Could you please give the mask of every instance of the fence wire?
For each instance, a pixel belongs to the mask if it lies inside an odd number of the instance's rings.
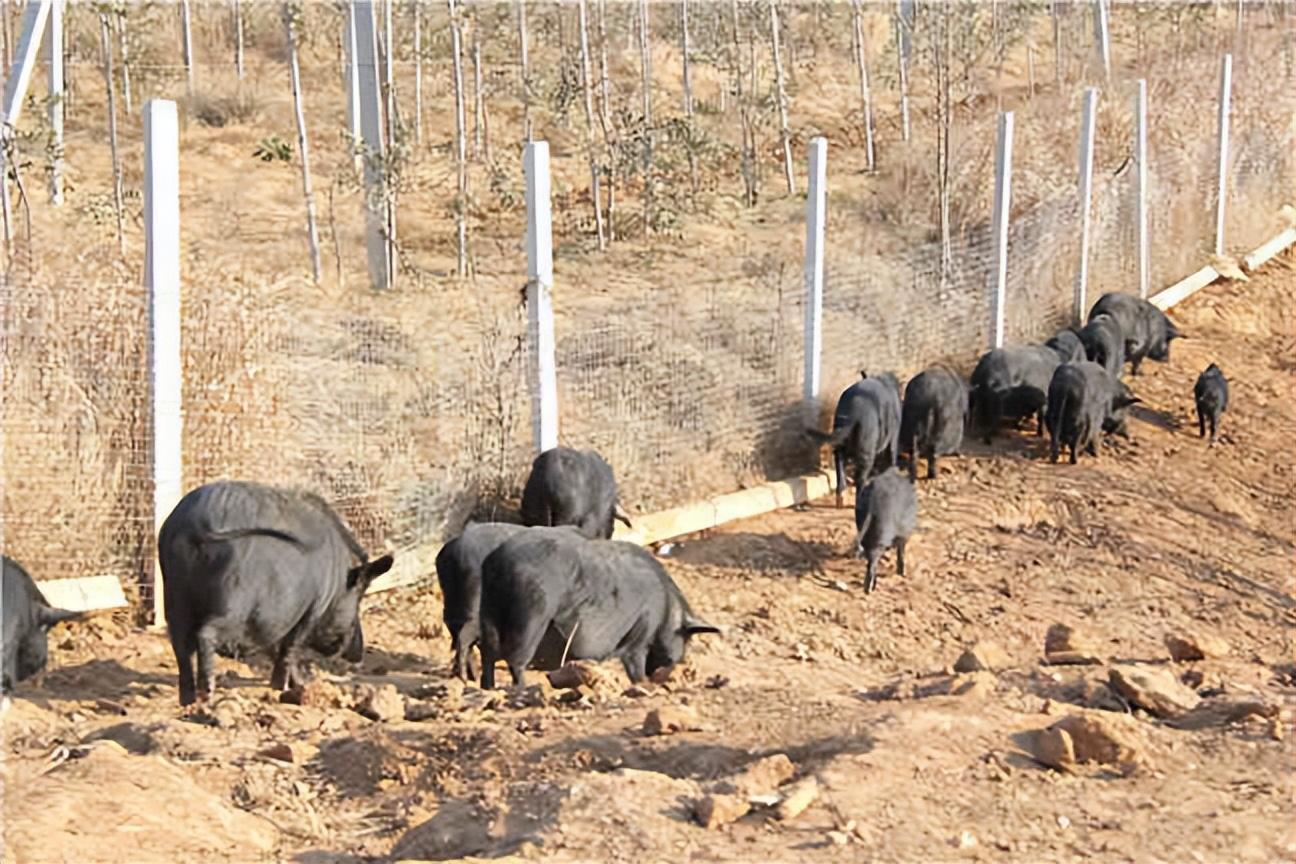
[[[362,196],[345,146],[337,8],[304,3],[305,112],[312,145],[325,273],[322,287],[304,280],[305,234],[296,154],[277,160],[272,140],[295,141],[277,6],[244,3],[247,73],[235,82],[227,5],[195,3],[196,95],[186,98],[172,6],[129,7],[134,114],[119,106],[126,200],[126,258],[117,256],[95,17],[69,6],[68,203],[59,211],[32,200],[32,245],[16,209],[16,252],[3,282],[3,546],[42,578],[116,573],[131,589],[152,571],[151,425],[146,300],[141,283],[139,104],[152,95],[180,99],[187,125],[182,138],[184,487],[229,476],[311,487],[335,502],[367,547],[394,549],[413,575],[429,575],[437,542],[518,493],[531,459],[529,370],[533,365],[521,303],[525,274],[521,117],[526,110],[553,153],[556,345],[561,442],[600,450],[613,463],[629,510],[663,509],[812,467],[820,456],[802,433],[862,371],[896,370],[903,379],[938,361],[966,370],[989,343],[995,253],[990,229],[996,107],[1017,112],[1005,327],[1007,342],[1039,341],[1071,320],[1080,246],[1076,184],[1082,85],[1101,86],[1091,217],[1088,303],[1107,290],[1138,291],[1132,109],[1135,79],[1149,79],[1150,284],[1155,292],[1203,265],[1215,242],[1217,52],[1231,48],[1231,29],[1177,3],[1142,22],[1115,6],[1112,80],[1093,66],[1089,8],[1064,5],[1064,85],[1056,88],[1045,9],[1008,4],[1012,15],[1035,15],[1032,98],[1018,41],[1001,71],[981,62],[961,68],[951,136],[950,246],[940,243],[929,44],[920,29],[910,78],[913,140],[901,142],[890,7],[864,4],[879,165],[867,173],[847,5],[794,3],[782,11],[796,194],[785,194],[767,17],[743,3],[736,52],[726,4],[696,4],[693,20],[695,117],[682,119],[677,17],[654,3],[654,165],[646,178],[635,5],[606,3],[610,136],[594,117],[603,201],[615,198],[614,244],[598,252],[573,7],[529,3],[532,62],[525,86],[515,49],[515,6],[475,5],[465,23],[481,42],[484,113],[477,124],[471,57],[464,56],[470,148],[468,201],[457,202],[446,9],[423,6],[424,146],[412,146],[413,49],[408,6],[397,7],[396,86],[402,149],[394,163],[399,264],[394,291],[373,293],[365,278]],[[1292,41],[1268,5],[1249,14],[1245,50],[1235,61],[1226,233],[1229,254],[1250,250],[1282,226],[1277,212],[1296,188],[1296,89],[1277,57]],[[804,142],[822,133],[830,141],[821,406],[803,403]],[[40,199],[46,133],[34,94],[18,139],[27,190]],[[469,226],[472,279],[455,279],[454,215],[462,205]],[[744,125],[754,141],[757,205],[742,205]],[[594,90],[601,91],[602,42],[592,35]],[[594,35],[602,4],[589,3]]]

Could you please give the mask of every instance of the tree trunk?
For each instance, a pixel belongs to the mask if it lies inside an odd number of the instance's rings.
[[[423,140],[424,127],[423,118],[423,73],[422,62],[423,56],[422,33],[422,0],[413,0],[413,43],[415,86],[415,145],[421,147]]]
[[[682,72],[683,106],[684,115],[688,118],[693,118],[693,94],[691,81],[688,6],[688,0],[681,0],[680,5],[681,48]]]
[[[233,31],[235,58],[235,65],[237,78],[241,82],[244,77],[244,39],[241,0],[232,0]]]
[[[784,159],[784,171],[788,194],[795,195],[795,182],[792,162],[791,141],[786,96],[784,84],[784,72],[781,58],[779,24],[777,12],[777,3],[772,0],[769,4],[771,38],[776,82],[776,99],[779,113],[781,141]]]
[[[698,194],[700,183],[694,137],[694,103],[691,79],[690,44],[688,13],[688,0],[681,0],[680,9],[683,104],[688,136],[686,143],[686,149],[689,166],[691,192],[694,197]]]
[[[489,143],[484,143],[485,129],[485,101],[480,34],[480,19],[475,11],[472,26],[472,41],[474,92],[474,113],[473,146],[474,158],[482,159],[485,146],[485,157],[489,162]]]
[[[937,82],[937,167],[939,210],[939,226],[941,241],[941,285],[946,286],[952,270],[952,250],[950,216],[950,137],[952,120],[951,81],[952,42],[949,5],[942,5],[939,18],[939,31],[933,31],[933,56],[936,60]]]
[[[861,0],[851,0],[852,14],[853,39],[860,92],[862,115],[865,133],[866,157],[867,169],[871,172],[876,170],[874,135],[870,87],[867,64],[867,56],[860,4]]]
[[[315,203],[310,168],[309,146],[304,111],[300,72],[296,46],[296,20],[299,10],[290,3],[285,3],[283,10],[286,43],[301,164],[303,191],[307,220],[307,235],[313,278],[316,284],[320,283],[322,276]]]
[[[107,90],[108,127],[112,169],[114,203],[119,256],[125,256],[122,174],[118,148],[116,106],[113,65],[112,45],[110,37],[110,27],[107,13],[99,13],[101,50],[103,56],[105,81]]]
[[[1061,26],[1057,4],[1060,0],[1051,0],[1050,5],[1050,13],[1052,21],[1055,61],[1055,86],[1060,94],[1064,76],[1063,69]]]
[[[744,183],[744,199],[746,206],[751,207],[755,205],[757,197],[757,182],[755,169],[754,136],[751,124],[750,110],[744,95],[741,33],[738,0],[731,0],[731,12],[734,50],[735,96],[739,109],[742,135],[741,158],[741,171]]]
[[[578,21],[582,85],[586,126],[586,142],[591,179],[591,193],[599,250],[606,248],[606,239],[603,220],[599,162],[596,152],[593,103],[593,86],[589,53],[587,9],[586,0],[578,0]]]
[[[608,242],[615,242],[616,237],[615,220],[615,193],[618,174],[619,146],[619,138],[611,114],[610,78],[608,68],[606,20],[607,16],[606,0],[598,0],[598,23],[600,46],[600,94],[599,117],[605,145],[609,154],[608,175],[607,216],[606,221]]]
[[[524,118],[524,140],[529,143],[532,139],[533,133],[531,114],[531,99],[528,54],[528,44],[526,24],[526,0],[518,0],[518,25]]]
[[[129,37],[126,13],[127,7],[122,7],[114,15],[115,27],[121,54],[121,66],[122,92],[124,108],[128,115],[133,115],[133,103],[130,73]]]
[[[642,83],[643,133],[643,180],[644,184],[643,205],[644,233],[646,237],[651,232],[654,203],[653,153],[653,128],[651,90],[652,71],[651,64],[650,18],[648,0],[640,0],[639,5],[640,13],[639,44],[641,56]]]
[[[910,121],[908,87],[907,59],[904,48],[905,40],[904,30],[905,26],[901,16],[897,14],[895,18],[898,70],[898,76],[902,133],[902,140],[907,143],[910,139]]]
[[[192,50],[192,31],[191,10],[189,0],[180,0],[180,8],[182,36],[182,52],[183,62],[186,70],[187,94],[191,100],[195,94],[195,74]]]
[[[460,20],[456,8],[456,0],[447,0],[451,22],[453,85],[455,102],[456,144],[456,161],[458,177],[458,192],[455,206],[457,238],[457,274],[461,277],[467,276],[467,231],[468,187],[467,173],[465,105],[463,85]]]

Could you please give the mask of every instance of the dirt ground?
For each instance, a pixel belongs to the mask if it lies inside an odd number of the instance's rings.
[[[54,632],[49,671],[22,687],[4,723],[4,861],[352,861],[518,856],[567,860],[1091,860],[1276,861],[1296,856],[1291,711],[1296,698],[1292,439],[1296,273],[1289,257],[1250,282],[1213,286],[1172,313],[1186,334],[1168,364],[1148,363],[1130,385],[1143,400],[1129,441],[1116,440],[1076,467],[1049,464],[1030,432],[944,462],[939,480],[920,484],[921,518],[903,579],[885,559],[877,593],[863,595],[861,565],[843,556],[852,534],[851,514],[826,500],[724,527],[661,550],[666,564],[698,611],[726,629],[723,636],[697,638],[687,661],[666,684],[631,691],[615,663],[587,690],[486,694],[447,679],[448,646],[435,590],[405,590],[373,598],[365,617],[369,652],[360,673],[330,666],[303,705],[282,704],[268,689],[265,664],[221,660],[221,691],[204,711],[184,717],[177,706],[174,662],[164,638],[108,616]],[[797,817],[780,821],[761,804],[734,823],[710,831],[693,821],[695,801],[723,780],[774,754],[786,754],[798,777],[816,777],[819,797]],[[1245,699],[1268,707],[1236,723],[1175,721],[1133,708],[1106,685],[1111,668],[1130,663],[1173,674],[1213,704]],[[1054,771],[1031,759],[1032,734],[1069,715],[1099,717],[1125,736],[1124,764]],[[1197,438],[1190,394],[1196,374],[1213,360],[1231,377],[1232,401],[1217,448]],[[1044,664],[1044,634],[1055,622],[1073,625],[1100,661],[1089,666]],[[354,688],[393,684],[407,719],[372,720],[351,708]],[[1171,663],[1163,639],[1171,634],[1221,637],[1229,653],[1199,662]],[[952,677],[952,667],[966,645],[990,639],[1006,654],[996,671]],[[651,710],[692,710],[699,730],[646,736],[642,721]]]

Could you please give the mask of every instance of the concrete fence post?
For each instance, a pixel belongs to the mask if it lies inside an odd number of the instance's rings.
[[[821,393],[822,307],[823,302],[826,205],[826,180],[827,140],[823,137],[815,137],[809,143],[808,170],[808,189],[806,209],[806,238],[804,272],[805,292],[804,383],[804,399],[813,404]]]
[[[1147,150],[1148,122],[1147,79],[1138,79],[1135,102],[1135,112],[1137,205],[1136,209],[1137,227],[1136,235],[1139,275],[1139,292],[1141,298],[1147,299],[1150,287],[1150,256],[1148,226],[1148,176],[1149,172]]]
[[[1082,109],[1082,124],[1079,151],[1078,185],[1081,223],[1079,261],[1075,280],[1073,320],[1078,324],[1083,323],[1086,310],[1092,198],[1094,145],[1097,105],[1099,90],[1093,87],[1086,88]]]
[[[355,2],[347,2],[344,24],[344,43],[346,50],[346,58],[344,88],[346,93],[348,133],[351,145],[355,150],[354,162],[356,173],[360,175],[363,170],[363,159],[359,152],[359,146],[362,140],[360,120],[360,91],[358,67],[358,51]]]
[[[1004,347],[1008,236],[1010,205],[1013,128],[1014,115],[1012,111],[1000,113],[998,122],[993,210],[993,234],[995,246],[995,265],[991,297],[992,325],[990,345],[992,349]]]
[[[1218,112],[1218,159],[1215,242],[1214,250],[1216,255],[1223,255],[1225,250],[1225,222],[1227,191],[1227,180],[1229,157],[1229,137],[1232,66],[1232,54],[1225,54],[1222,60]]]
[[[1094,12],[1095,40],[1097,44],[1099,62],[1104,82],[1109,82],[1111,75],[1111,61],[1109,15],[1109,11],[1105,0],[1094,0]]]
[[[354,67],[359,100],[358,107],[361,137],[364,149],[364,169],[366,244],[370,281],[375,290],[388,290],[392,284],[392,245],[387,237],[390,226],[383,165],[384,147],[382,103],[377,55],[377,32],[374,0],[354,0],[353,4],[356,45]]]
[[[546,141],[532,141],[524,145],[524,165],[527,217],[526,241],[528,281],[526,291],[529,337],[535,359],[531,387],[533,440],[538,453],[558,446],[558,406],[552,297],[553,273],[549,147]]]
[[[145,248],[144,276],[150,311],[149,358],[152,391],[153,441],[154,528],[158,529],[182,496],[182,388],[178,130],[177,109],[174,101],[153,99],[144,105],[144,196]],[[163,586],[155,563],[153,602],[154,623],[160,625],[164,621]]]

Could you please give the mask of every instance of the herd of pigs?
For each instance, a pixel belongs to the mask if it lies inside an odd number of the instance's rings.
[[[523,684],[527,668],[553,669],[570,660],[619,659],[632,682],[657,679],[681,661],[692,636],[720,631],[697,615],[654,553],[635,544],[611,540],[616,519],[631,524],[618,502],[612,468],[595,451],[554,448],[536,457],[521,500],[521,523],[472,523],[438,552],[436,567],[456,675],[472,679],[471,649],[479,648],[481,687],[493,689],[496,661],[505,660],[514,684]],[[806,431],[834,451],[839,508],[850,462],[856,487],[854,557],[867,559],[864,590],[874,590],[880,555],[894,547],[898,574],[903,575],[905,544],[916,528],[918,460],[926,458],[928,479],[937,477],[937,458],[959,452],[966,429],[991,439],[1003,424],[1037,419],[1037,436],[1049,431],[1052,462],[1065,446],[1072,464],[1082,452],[1097,457],[1102,433],[1125,435],[1125,409],[1139,400],[1121,380],[1127,361],[1135,375],[1143,359],[1168,362],[1171,341],[1182,336],[1159,308],[1131,295],[1108,293],[1095,304],[1083,329],[1065,328],[1043,344],[996,348],[980,358],[968,383],[948,367],[932,366],[907,382],[903,403],[895,374],[866,375],[840,394],[831,432]],[[393,566],[391,554],[371,559],[330,505],[315,494],[249,482],[219,481],[193,489],[180,501],[159,530],[158,547],[167,628],[178,666],[179,701],[184,706],[209,697],[215,688],[215,659],[258,647],[272,657],[271,687],[282,690],[304,684],[303,649],[357,663],[365,652],[359,607],[371,582]],[[7,556],[3,560],[3,689],[6,701],[15,684],[45,668],[49,628],[78,615],[50,607],[25,568]],[[1196,381],[1194,392],[1200,436],[1216,441],[1219,419],[1228,402],[1228,382],[1213,363]],[[895,468],[907,456],[907,476]]]

